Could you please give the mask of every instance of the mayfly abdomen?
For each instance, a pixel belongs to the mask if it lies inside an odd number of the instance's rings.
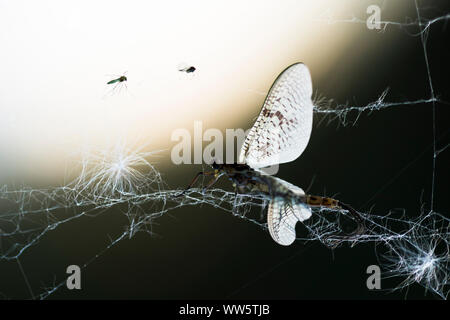
[[[318,196],[307,195],[306,198],[306,203],[310,206],[322,206],[332,208],[336,208],[340,207],[339,205],[339,201],[331,198]]]

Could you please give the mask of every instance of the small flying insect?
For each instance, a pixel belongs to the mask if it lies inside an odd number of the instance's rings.
[[[127,89],[127,85],[126,83],[128,80],[126,76],[127,71],[124,74],[120,76],[115,79],[111,80],[107,82],[107,85],[114,85],[111,91],[111,93],[113,93],[118,90],[120,92],[123,86],[124,87]]]
[[[291,245],[296,239],[295,225],[299,221],[305,221],[312,216],[311,207],[324,207],[334,209],[342,209],[348,211],[357,223],[357,227],[348,235],[336,235],[335,239],[349,239],[353,236],[360,234],[365,230],[364,221],[359,213],[349,206],[335,199],[320,196],[306,195],[302,189],[279,178],[265,174],[261,169],[266,167],[296,160],[303,152],[308,144],[312,128],[313,117],[312,86],[311,76],[307,67],[302,63],[295,63],[284,70],[275,80],[267,95],[260,113],[244,142],[240,151],[238,163],[230,164],[220,164],[213,162],[211,166],[215,170],[208,172],[199,172],[194,178],[185,191],[192,187],[200,176],[213,176],[212,180],[208,183],[204,189],[208,189],[216,183],[220,177],[225,176],[231,180],[236,193],[254,193],[266,195],[270,200],[268,207],[267,220],[269,232],[274,241],[283,246]]]
[[[181,72],[192,73],[197,70],[196,69],[194,66],[192,66],[188,65],[184,63],[183,63],[178,66],[178,70]]]
[[[112,80],[106,83],[109,84],[119,83],[122,82],[127,81],[127,77],[123,75],[124,76],[120,76],[119,78]]]

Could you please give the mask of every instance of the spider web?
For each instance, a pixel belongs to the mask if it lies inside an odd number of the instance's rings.
[[[26,188],[12,189],[4,185],[0,190],[0,199],[5,209],[0,215],[0,258],[1,262],[16,261],[27,285],[32,299],[46,299],[66,284],[66,279],[59,279],[37,292],[30,284],[21,262],[22,255],[36,248],[51,232],[82,218],[96,218],[103,212],[113,207],[122,207],[128,222],[124,231],[110,240],[109,244],[80,267],[85,268],[123,240],[132,238],[137,232],[145,232],[155,236],[155,220],[177,209],[192,206],[208,205],[248,222],[254,223],[267,232],[263,211],[269,200],[263,196],[240,194],[217,188],[204,192],[200,189],[192,189],[179,198],[180,190],[169,188],[159,171],[153,166],[150,159],[157,153],[142,152],[142,148],[128,148],[123,141],[109,149],[84,153],[82,162],[74,170],[80,172],[79,176],[62,187],[38,189]],[[337,243],[341,246],[347,243],[351,246],[369,242],[384,250],[378,256],[388,277],[399,277],[403,280],[395,289],[404,288],[416,282],[443,299],[448,296],[450,241],[449,219],[446,215],[435,211],[436,161],[439,155],[447,149],[450,144],[437,147],[436,109],[449,104],[441,100],[434,88],[428,59],[427,46],[428,35],[433,26],[450,19],[450,13],[429,19],[423,18],[419,5],[415,0],[417,14],[416,19],[403,22],[381,21],[381,32],[389,32],[390,28],[400,28],[412,36],[420,38],[429,89],[429,96],[419,100],[392,102],[388,101],[389,88],[382,92],[377,100],[364,106],[355,106],[347,104],[316,104],[315,113],[330,121],[336,121],[341,125],[355,125],[361,115],[401,106],[431,106],[433,118],[433,153],[430,183],[431,195],[429,208],[423,206],[419,215],[411,220],[401,209],[381,214],[366,212],[361,213],[367,229],[365,233],[344,240],[336,236],[345,232],[341,219],[346,214],[329,209],[314,209],[312,218],[303,223],[309,232],[296,240],[301,241],[317,241],[329,246]],[[320,18],[327,23],[341,23],[366,24],[365,20],[354,17],[344,19]],[[411,27],[420,28],[419,32],[410,32]]]

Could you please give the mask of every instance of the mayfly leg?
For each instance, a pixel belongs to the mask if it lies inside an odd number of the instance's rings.
[[[197,173],[191,182],[184,191],[174,197],[179,197],[185,194],[198,180],[201,176],[208,176],[215,175],[216,173],[212,171],[210,172],[202,172],[204,171]]]
[[[213,179],[203,188],[202,192],[204,192],[208,189],[212,187],[220,178],[223,174],[223,173],[220,174],[214,173],[214,179]]]

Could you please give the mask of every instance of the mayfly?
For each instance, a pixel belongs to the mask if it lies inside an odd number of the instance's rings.
[[[213,176],[212,180],[208,183],[205,189],[210,187],[224,175],[232,181],[236,192],[243,193],[256,193],[266,195],[270,200],[268,207],[267,220],[268,228],[271,236],[278,244],[286,246],[292,244],[296,238],[295,226],[298,221],[305,221],[312,216],[311,207],[322,207],[347,210],[357,222],[358,226],[350,235],[337,237],[343,239],[361,233],[364,229],[363,220],[359,214],[349,206],[335,199],[318,196],[306,195],[302,189],[279,178],[265,174],[260,170],[265,167],[293,161],[301,155],[308,144],[312,128],[313,117],[312,86],[311,76],[307,67],[302,63],[296,63],[285,69],[275,80],[267,95],[260,113],[244,142],[241,149],[238,163],[230,164],[212,163],[214,171],[198,173],[186,190],[196,183],[200,175]]]

